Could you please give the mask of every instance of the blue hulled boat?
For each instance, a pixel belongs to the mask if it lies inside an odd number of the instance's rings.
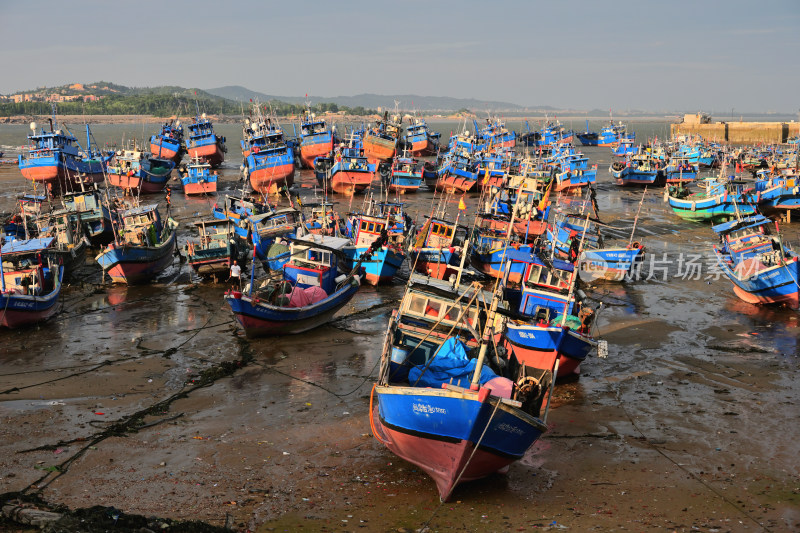
[[[68,130],[64,131],[58,127],[54,114],[50,121],[50,132],[45,131],[44,127],[36,134],[36,122],[31,123],[32,134],[28,135],[27,154],[18,156],[18,166],[23,176],[28,180],[45,185],[53,192],[77,190],[81,188],[81,184],[103,182],[107,163],[114,156],[113,152],[102,153],[98,150],[92,150],[91,132],[87,123],[86,127],[87,149],[81,150],[77,140]]]
[[[214,131],[212,122],[207,117],[206,113],[196,117],[188,127],[189,133],[189,139],[187,145],[187,150],[189,157],[193,160],[199,159],[200,161],[208,163],[213,168],[217,168],[224,160],[227,149],[225,142],[225,137],[217,135]]]
[[[24,252],[29,243],[12,241],[0,246],[0,306],[0,326],[10,328],[23,327],[41,322],[49,318],[58,311],[58,301],[64,273],[62,266],[46,265],[29,261],[18,264],[11,258],[15,255]]]
[[[184,153],[186,153],[186,148],[183,141],[184,133],[183,127],[179,121],[170,120],[162,125],[159,133],[152,135],[150,139],[150,151],[156,157],[162,159],[172,159],[176,164],[180,162]]]
[[[734,292],[740,299],[752,304],[783,304],[796,309],[799,303],[800,279],[800,264],[797,254],[786,246],[778,232],[773,234],[771,230],[773,222],[759,213],[717,225],[712,228],[720,237],[720,244],[713,248],[720,267],[733,284]]]
[[[112,282],[131,284],[150,281],[172,264],[176,246],[176,230],[179,224],[169,217],[164,224],[155,204],[133,208],[119,212],[121,223],[117,239],[101,251],[95,258]]]
[[[525,380],[519,365],[503,360],[494,349],[489,326],[495,322],[495,310],[502,304],[496,296],[481,290],[477,284],[456,287],[438,280],[412,274],[407,290],[391,320],[381,356],[381,371],[370,402],[370,421],[375,438],[398,456],[420,467],[434,479],[441,501],[447,501],[458,483],[482,478],[506,467],[523,456],[533,443],[546,431],[546,406],[542,417],[543,399],[554,381],[552,375],[540,374],[536,386],[523,387]],[[490,313],[480,318],[486,308]]]
[[[337,311],[349,302],[360,287],[359,277],[353,272],[345,276],[345,268],[349,260],[343,252],[350,244],[349,240],[337,237],[317,235],[308,235],[291,241],[291,260],[283,266],[283,280],[277,283],[265,282],[254,288],[253,282],[242,292],[236,290],[225,293],[225,300],[248,337],[293,334],[304,332],[329,322]]]

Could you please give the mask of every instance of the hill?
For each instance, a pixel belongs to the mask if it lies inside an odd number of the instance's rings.
[[[409,94],[381,95],[368,93],[351,96],[326,97],[313,95],[309,98],[313,103],[332,103],[341,106],[351,107],[362,106],[368,108],[394,109],[395,101],[399,101],[400,110],[415,110],[428,112],[439,111],[452,111],[463,109],[498,112],[505,111],[523,111],[525,107],[517,104],[497,101],[448,97],[424,96]],[[251,90],[241,86],[225,86],[206,90],[207,93],[233,100],[247,102],[252,98],[263,102],[274,100],[296,104],[302,104],[306,101],[304,96],[281,96],[271,95]],[[553,109],[545,106],[535,108],[542,110]]]

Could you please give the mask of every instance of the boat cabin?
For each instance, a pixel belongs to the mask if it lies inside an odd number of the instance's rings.
[[[553,260],[553,269],[536,259],[526,266],[521,287],[521,297],[518,310],[520,314],[532,317],[539,321],[548,322],[558,314],[563,313],[566,307],[568,313],[572,311],[573,301],[567,301],[573,274],[573,264],[558,260]]]
[[[123,244],[138,246],[157,246],[160,242],[160,236],[162,229],[162,225],[156,203],[151,205],[141,206],[135,208],[120,212],[119,216],[122,221],[120,232],[120,238]]]
[[[283,208],[278,210],[250,217],[250,221],[252,225],[254,233],[260,238],[286,235],[295,231],[300,222],[299,212],[292,208]]]
[[[333,236],[313,235],[307,235],[297,239],[293,239],[291,244],[290,259],[283,267],[284,279],[301,288],[320,287],[329,295],[335,293],[338,276],[343,275],[341,261],[345,261],[341,250],[351,245],[348,239]]]

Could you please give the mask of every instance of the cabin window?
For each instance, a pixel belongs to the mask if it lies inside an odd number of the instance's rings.
[[[529,275],[527,279],[528,283],[535,284],[539,283],[540,278],[542,271],[542,267],[539,265],[532,265],[530,269]]]
[[[362,221],[361,226],[361,230],[362,230],[366,231],[368,227],[368,223],[366,221]]]
[[[441,302],[431,301],[429,300],[424,313],[427,316],[433,318],[438,318],[441,310],[442,306]]]
[[[417,296],[413,296],[408,306],[408,311],[417,314],[422,315],[426,307],[427,299],[423,297]]]
[[[434,224],[432,233],[437,235],[440,234],[440,230],[441,228],[439,224]]]
[[[453,228],[451,227],[447,227],[446,230],[446,236],[449,238],[453,236]]]
[[[372,233],[373,233],[376,231],[376,227],[375,223],[371,222],[368,225],[368,231]]]

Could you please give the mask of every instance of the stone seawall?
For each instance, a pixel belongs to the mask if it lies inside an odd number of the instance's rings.
[[[711,124],[691,124],[685,123],[671,124],[671,135],[699,135],[708,141],[725,142],[741,144],[769,143],[767,144],[785,143],[788,139],[797,135],[800,131],[800,123],[764,122],[734,122],[728,123],[719,122]]]

